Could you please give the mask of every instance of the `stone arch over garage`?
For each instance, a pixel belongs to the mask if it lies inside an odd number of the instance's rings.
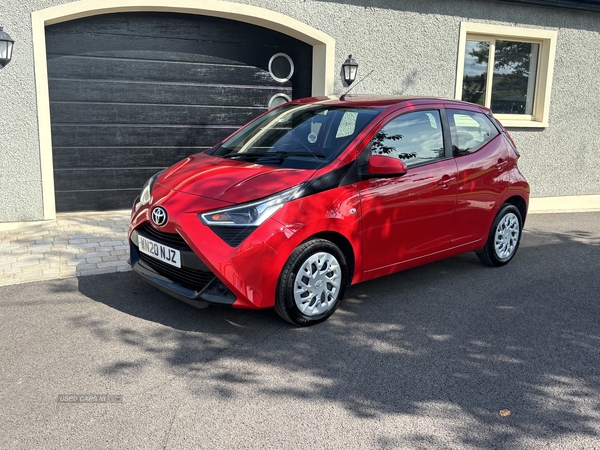
[[[126,12],[157,12],[190,14],[228,19],[255,25],[282,33],[312,46],[312,95],[330,95],[333,90],[333,78],[334,40],[324,33],[296,20],[272,11],[256,7],[225,2],[207,0],[198,5],[192,0],[148,0],[141,2],[134,0],[107,0],[100,5],[94,0],[86,0],[54,7],[32,13],[34,51],[40,138],[40,151],[44,208],[44,219],[54,219],[56,212],[50,110],[45,26],[52,25],[92,16]]]

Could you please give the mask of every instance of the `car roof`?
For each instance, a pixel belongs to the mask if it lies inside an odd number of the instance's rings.
[[[316,103],[335,106],[372,107],[376,107],[385,109],[395,107],[411,105],[424,105],[434,103],[442,103],[447,107],[465,109],[490,113],[489,109],[482,106],[457,100],[446,99],[438,97],[416,96],[399,96],[379,95],[361,94],[357,95],[353,94],[341,95],[343,96],[313,97],[301,99],[292,102],[301,104]]]

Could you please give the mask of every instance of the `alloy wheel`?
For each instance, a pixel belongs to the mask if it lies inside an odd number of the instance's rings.
[[[508,259],[515,251],[519,241],[520,229],[520,221],[514,213],[507,213],[502,219],[498,225],[495,232],[494,248],[496,254],[499,259],[504,260]]]
[[[335,256],[326,252],[319,252],[310,256],[301,266],[296,275],[294,285],[294,298],[296,305],[300,312],[307,316],[316,316],[325,313],[335,305],[340,293],[340,285],[342,278],[342,271],[339,263]]]

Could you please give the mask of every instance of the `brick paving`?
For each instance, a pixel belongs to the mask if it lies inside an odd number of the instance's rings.
[[[126,271],[131,270],[127,262],[129,250],[127,239],[127,232],[130,210],[119,211],[58,214],[56,221],[38,222],[0,231],[0,286],[33,281],[83,276],[97,274]]]

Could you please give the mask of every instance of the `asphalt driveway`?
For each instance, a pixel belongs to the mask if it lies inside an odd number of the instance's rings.
[[[600,213],[530,215],[519,254],[506,268],[483,267],[472,253],[352,287],[342,308],[327,323],[299,330],[283,322],[271,311],[247,311],[213,308],[198,310],[165,296],[128,272],[0,287],[0,449],[157,448],[495,448],[600,448]]]

